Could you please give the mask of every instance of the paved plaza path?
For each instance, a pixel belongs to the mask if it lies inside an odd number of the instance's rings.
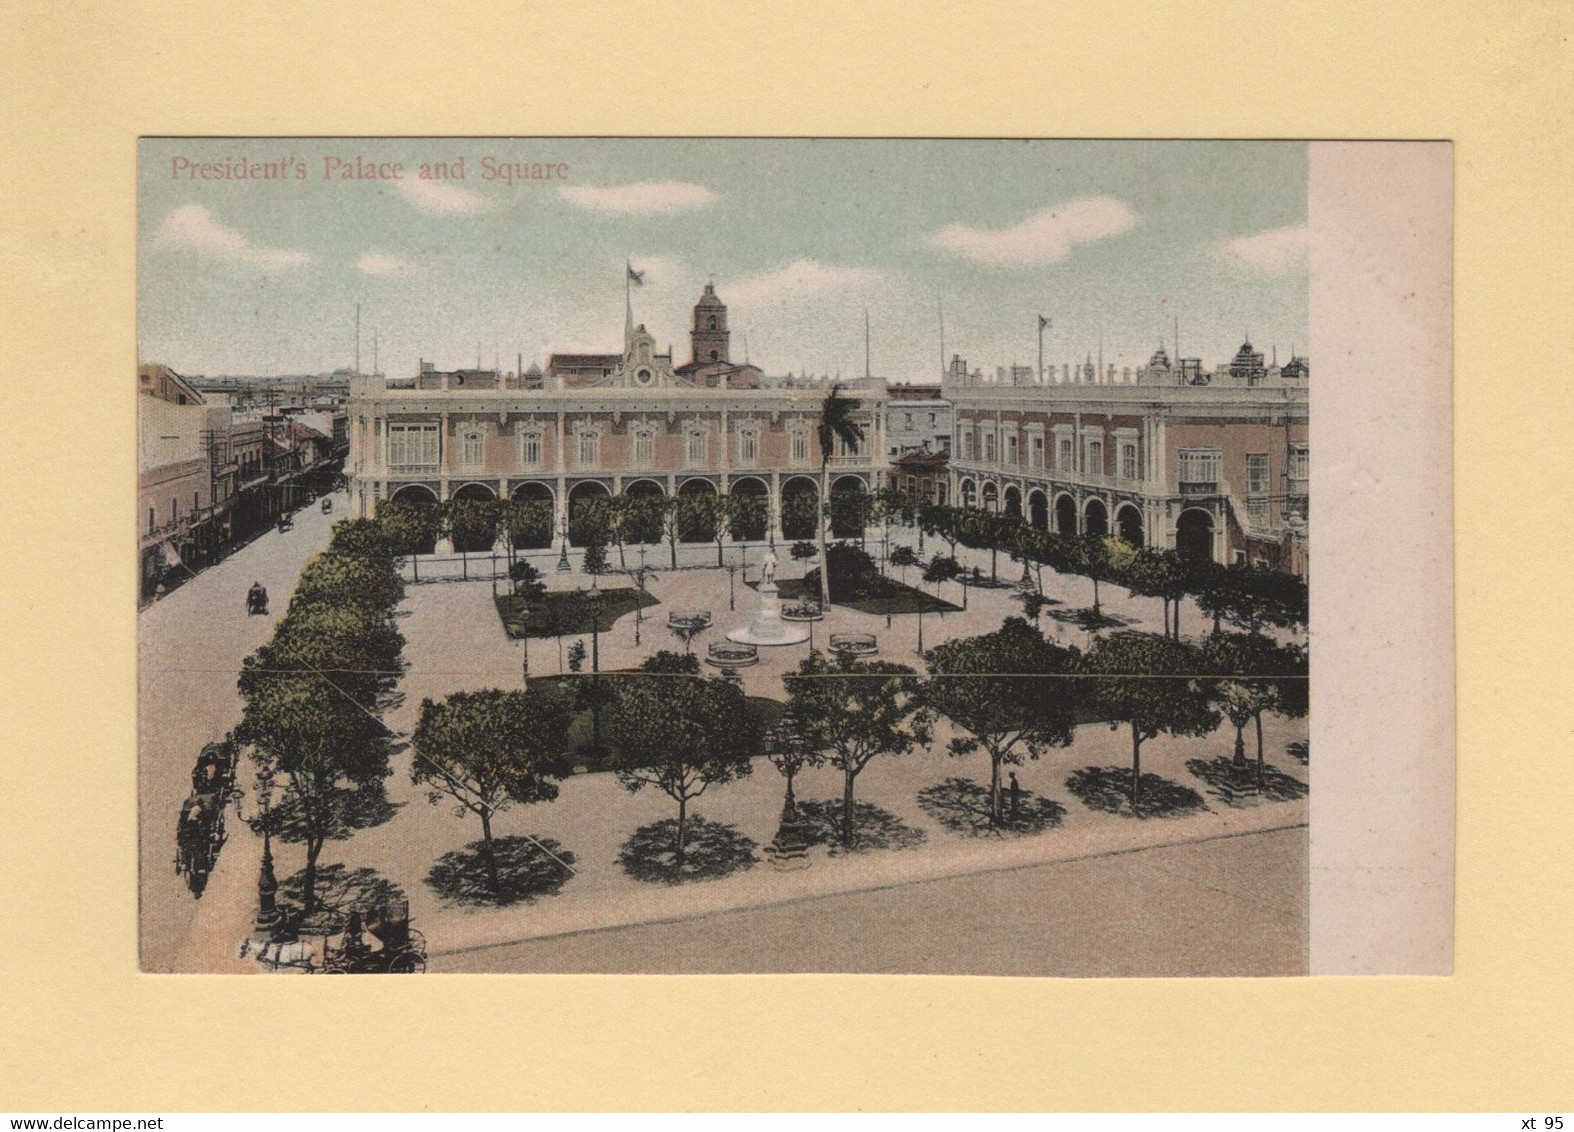
[[[1117,977],[1294,975],[1306,972],[1307,911],[1297,894],[1307,871],[1305,827],[1077,859],[1067,862],[814,898],[768,907],[511,944],[440,957],[431,966],[437,972],[725,974],[729,973],[878,973]]]
[[[1140,864],[1077,865],[1067,876],[1099,876],[1081,887],[1036,887],[1025,879],[1050,862],[1113,860],[1135,848],[1155,853],[1132,856],[1189,877],[1190,890],[1208,890],[1219,861],[1242,851],[1228,844],[1283,844],[1258,834],[1305,825],[1304,800],[1233,809],[1208,795],[1209,810],[1186,817],[1146,820],[1093,812],[1064,789],[1067,774],[1087,765],[1129,766],[1129,736],[1102,724],[1079,727],[1073,746],[1017,769],[1022,786],[1064,805],[1064,822],[1038,835],[1000,840],[963,838],[934,821],[916,802],[919,791],[953,775],[988,782],[988,756],[948,757],[944,724],[930,749],[899,758],[877,758],[857,780],[857,798],[887,810],[925,836],[918,847],[832,857],[824,847],[811,849],[809,870],[777,873],[766,860],[724,879],[669,887],[632,880],[618,865],[618,851],[634,829],[675,815],[675,804],[657,792],[629,795],[609,773],[578,775],[565,782],[555,803],[509,809],[494,820],[494,834],[553,838],[574,855],[575,872],[558,893],[502,909],[447,904],[426,881],[436,859],[480,838],[478,822],[456,818],[452,804],[434,805],[409,780],[410,754],[395,755],[387,793],[399,809],[391,821],[324,848],[323,864],[373,870],[409,895],[412,921],[426,936],[435,969],[482,970],[499,945],[555,937],[563,943],[638,924],[736,922],[722,917],[795,907],[833,897],[875,915],[906,893],[927,901],[972,885],[1036,903],[1053,899],[1059,932],[1113,904],[1137,909],[1161,875]],[[143,615],[143,962],[147,970],[247,970],[234,954],[254,912],[259,842],[237,821],[203,900],[194,900],[169,866],[173,820],[198,748],[237,724],[241,707],[234,680],[242,658],[267,639],[272,619],[244,617],[241,597],[254,577],[263,581],[280,616],[304,558],[327,542],[329,518],[304,511],[293,533],[268,536],[178,590]],[[397,618],[408,668],[388,725],[408,735],[423,701],[463,689],[521,687],[522,645],[508,639],[494,608],[490,580],[410,584]],[[638,648],[633,613],[600,635],[602,669],[631,668],[657,648],[682,649],[664,626],[669,609],[710,609],[715,628],[694,643],[695,653],[752,615],[754,592],[738,580],[729,612],[727,573],[713,569],[662,570],[648,588],[660,604],[647,608]],[[762,847],[772,840],[780,811],[783,781],[767,761],[757,759],[752,777],[707,792],[690,811],[733,827]],[[1275,939],[1303,938],[1305,865],[1291,856],[1229,882],[1259,891],[1259,907],[1275,909]],[[881,658],[919,666],[916,616],[899,616],[888,630],[883,617],[837,607],[815,630],[821,648],[829,631],[868,631],[879,637]],[[966,613],[924,616],[925,644],[991,630],[1021,609],[1006,589],[974,589]],[[1227,754],[1234,732],[1226,727],[1207,739],[1156,739],[1144,745],[1143,769],[1206,793],[1184,762]],[[940,948],[911,970],[974,970],[967,932],[987,932],[995,897],[979,897],[955,926],[957,951]],[[807,655],[807,644],[762,651],[762,662],[741,672],[748,694],[783,699],[782,676]],[[1269,762],[1304,782],[1307,770],[1285,754],[1286,743],[1305,737],[1305,723],[1269,718],[1264,725]],[[1159,603],[1102,586],[1104,609],[1149,631],[1160,627]],[[1215,964],[1209,943],[1167,937],[1166,961],[1179,970]],[[1046,591],[1070,608],[1091,604],[1091,583],[1046,572]],[[799,775],[799,800],[839,799],[841,778],[829,769]],[[558,672],[557,643],[533,638],[529,645],[532,677]],[[303,866],[303,848],[289,843],[274,849],[280,880]],[[1276,943],[1252,969],[1268,973],[1299,961]],[[1051,638],[1085,647],[1089,634],[1044,618]],[[576,571],[546,576],[551,589],[584,588],[590,580]],[[1202,636],[1211,624],[1191,605],[1181,623],[1187,635]],[[1049,906],[1029,906],[1001,923],[1043,923]],[[685,548],[684,564],[714,564],[714,548]],[[1188,842],[1216,846],[1198,857],[1181,851]],[[748,580],[754,580],[760,551],[750,548]],[[658,568],[668,560],[665,549],[647,557]],[[628,584],[615,575],[601,579],[602,588]],[[1218,914],[1217,894],[1197,898]],[[1012,579],[1012,563],[1002,555],[1001,576]],[[729,953],[722,939],[713,953],[721,963]],[[988,555],[964,557],[988,570]]]

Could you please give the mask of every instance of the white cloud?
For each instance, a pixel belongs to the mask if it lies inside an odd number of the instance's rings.
[[[415,275],[416,269],[414,265],[398,256],[382,253],[370,252],[361,256],[357,263],[358,269],[365,275],[376,277],[394,277]]]
[[[1017,224],[999,229],[975,228],[955,223],[930,236],[929,242],[933,247],[980,264],[1019,268],[1058,262],[1069,254],[1073,244],[1089,242],[1122,234],[1138,223],[1138,216],[1123,203],[1108,197],[1085,197],[1038,211]]]
[[[1269,273],[1288,271],[1304,263],[1308,247],[1309,229],[1305,224],[1278,228],[1226,241],[1215,249],[1215,257],[1231,266],[1248,270]]]
[[[641,182],[609,186],[567,185],[559,188],[559,195],[569,202],[592,211],[625,214],[672,214],[706,207],[720,198],[717,193],[702,185],[687,182],[665,181],[661,182]]]
[[[396,181],[396,188],[406,200],[422,211],[438,214],[472,214],[490,210],[495,203],[491,198],[453,184],[437,181],[415,179]]]
[[[800,259],[782,268],[741,278],[717,287],[727,303],[745,307],[773,305],[853,291],[879,282],[880,273],[870,268],[829,266],[810,259]]]
[[[243,233],[220,223],[204,205],[189,204],[177,207],[168,214],[154,237],[155,246],[190,251],[213,260],[239,264],[267,272],[276,272],[304,266],[312,257],[304,251],[263,247],[255,244]]]

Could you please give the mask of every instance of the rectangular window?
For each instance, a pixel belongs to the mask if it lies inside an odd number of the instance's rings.
[[[1015,467],[1018,463],[1018,437],[1015,435],[1008,435],[1006,439],[1006,462],[1010,465]]]
[[[1072,439],[1064,438],[1058,442],[1057,468],[1062,471],[1072,471],[1074,450]]]
[[[193,497],[192,512],[195,513],[199,507],[199,492],[193,491]]]
[[[1121,447],[1121,477],[1127,480],[1134,481],[1139,478],[1137,447],[1135,443],[1123,443]]]
[[[520,466],[527,468],[531,468],[539,466],[542,460],[542,435],[538,432],[520,433]]]
[[[1032,438],[1032,467],[1036,469],[1044,469],[1044,438],[1040,436],[1036,436]]]
[[[706,461],[707,440],[705,432],[694,431],[687,435],[687,461],[690,466],[703,466]]]
[[[1247,500],[1248,517],[1252,526],[1259,528],[1265,528],[1269,526],[1269,500],[1265,498],[1252,498]]]
[[[757,434],[751,431],[739,432],[738,441],[739,450],[738,452],[740,464],[753,465],[757,460],[758,440]]]
[[[177,510],[178,504],[176,498],[171,498],[169,510],[169,519],[172,524],[177,520]]]
[[[802,464],[807,462],[809,458],[809,438],[807,432],[798,431],[792,434],[791,458],[794,463]]]
[[[1266,494],[1269,490],[1269,458],[1267,454],[1246,454],[1246,490],[1248,494]]]
[[[937,425],[937,414],[932,411],[929,415],[929,425],[932,427]]]
[[[596,467],[599,463],[599,435],[592,432],[587,432],[580,435],[578,449],[578,461],[580,466],[585,468]]]
[[[388,461],[390,467],[437,467],[440,457],[440,438],[438,425],[402,425],[390,424],[388,430]]]
[[[148,530],[151,534],[156,528],[155,507],[148,507]]]
[[[1092,440],[1087,443],[1087,472],[1102,476],[1105,472],[1103,448],[1102,441]]]
[[[849,443],[838,436],[834,446],[836,456],[842,458],[858,456],[858,447],[856,443]]]
[[[997,436],[995,432],[991,431],[985,433],[984,440],[984,458],[985,462],[994,463],[997,458]]]
[[[907,429],[911,429],[913,426],[913,416],[911,412],[906,412],[904,415],[904,425]]]
[[[1209,493],[1218,491],[1222,458],[1219,449],[1183,449],[1178,453],[1180,487],[1181,493]]]
[[[477,431],[463,433],[461,447],[461,458],[462,466],[472,468],[478,468],[482,466],[484,454],[484,434]]]
[[[634,438],[633,451],[633,464],[640,469],[649,468],[652,463],[653,437],[648,433],[636,433]]]
[[[1309,450],[1307,446],[1291,446],[1290,451],[1290,468],[1289,475],[1292,480],[1306,480],[1309,476]]]

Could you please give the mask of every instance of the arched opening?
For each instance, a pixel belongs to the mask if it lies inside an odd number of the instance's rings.
[[[1035,490],[1029,493],[1029,516],[1032,526],[1040,531],[1048,531],[1048,505],[1046,496],[1043,492]]]
[[[679,531],[680,541],[687,543],[711,542],[713,535],[713,529],[691,511],[683,515]],[[689,479],[680,486],[678,493],[680,497],[712,496],[716,495],[716,487],[707,479]]]
[[[625,538],[628,543],[650,545],[660,543],[662,536],[662,516],[653,505],[632,507],[625,518]],[[641,479],[625,485],[624,495],[632,500],[663,499],[666,492],[658,482],[648,479]]]
[[[1070,535],[1077,533],[1078,529],[1076,504],[1070,495],[1062,494],[1056,498],[1055,506],[1056,528],[1057,533]]]
[[[781,490],[781,523],[783,538],[789,541],[813,540],[816,536],[816,524],[818,487],[812,479],[800,476],[790,479],[783,484]]]
[[[961,483],[959,488],[962,508],[973,509],[977,504],[977,493],[975,483],[969,479],[964,479]]]
[[[1022,517],[1021,494],[1018,488],[1014,486],[1008,486],[1004,493],[1004,513],[1010,518],[1020,521]]]
[[[570,490],[568,499],[569,539],[571,546],[580,547],[587,545],[597,533],[599,525],[596,519],[597,505],[611,498],[606,486],[596,481],[581,481]]]
[[[1084,533],[1102,537],[1109,534],[1108,511],[1103,501],[1097,498],[1090,498],[1084,506]]]
[[[450,508],[449,517],[450,534],[455,552],[468,553],[489,551],[495,543],[497,534],[497,514],[493,507],[468,507],[463,504],[493,504],[496,500],[496,492],[486,484],[468,483],[451,492],[451,502],[458,505]]]
[[[400,487],[390,498],[390,503],[402,508],[418,509],[426,513],[424,519],[419,518],[407,525],[402,522],[395,524],[404,531],[397,539],[404,544],[402,550],[416,554],[430,554],[435,551],[440,515],[440,506],[436,492],[424,485],[413,484]]]
[[[999,494],[997,486],[992,483],[986,483],[983,488],[982,495],[983,510],[993,513],[999,511]]]
[[[841,539],[860,538],[864,535],[867,498],[866,488],[862,479],[855,476],[841,476],[833,483],[831,489],[831,532],[833,537]]]
[[[553,542],[555,517],[555,496],[545,483],[531,482],[514,487],[510,494],[511,505],[509,520],[511,536],[516,549],[549,549]]]
[[[769,522],[768,489],[766,484],[757,477],[745,477],[732,482],[729,489],[731,495],[747,499],[749,503],[746,511],[741,510],[734,518],[731,533],[734,540],[745,541],[760,541],[765,539]]]
[[[1118,537],[1123,541],[1134,547],[1144,546],[1144,533],[1141,512],[1134,506],[1127,504],[1117,509],[1116,522]]]
[[[1214,521],[1212,515],[1204,510],[1192,508],[1182,512],[1178,519],[1176,527],[1176,550],[1180,557],[1189,561],[1200,562],[1213,561]]]

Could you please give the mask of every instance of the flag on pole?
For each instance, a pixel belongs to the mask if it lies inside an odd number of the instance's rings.
[[[1050,326],[1052,320],[1040,314],[1038,317],[1039,330],[1043,330]]]
[[[634,270],[632,265],[626,262],[627,277],[629,282],[635,285],[643,285],[643,276],[645,272]]]

